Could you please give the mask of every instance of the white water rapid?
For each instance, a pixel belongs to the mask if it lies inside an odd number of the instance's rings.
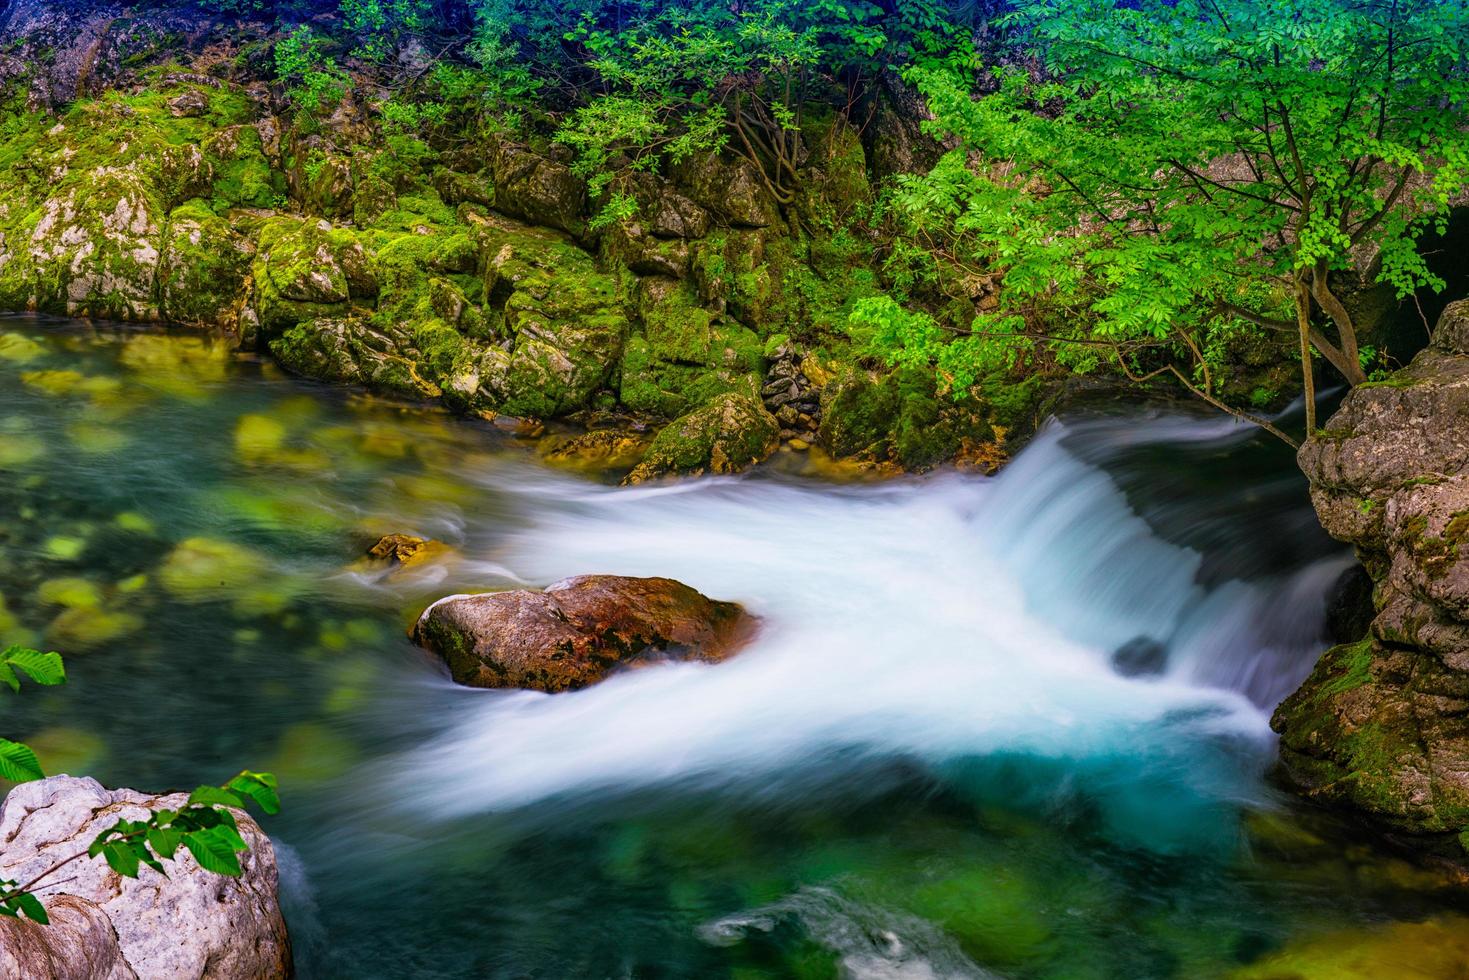
[[[1303,676],[1320,649],[1326,587],[1347,563],[1341,555],[1306,562],[1286,576],[1199,584],[1200,553],[1160,538],[1133,510],[1111,475],[1066,447],[1070,442],[1226,442],[1247,436],[1228,424],[1163,420],[1145,429],[1114,421],[1091,433],[1054,424],[995,479],[953,473],[883,484],[833,488],[766,478],[705,480],[651,488],[608,489],[516,464],[492,463],[477,477],[530,515],[522,530],[497,541],[483,568],[489,582],[513,578],[538,586],[580,572],[673,576],[716,598],[739,600],[764,621],[752,647],[724,665],[664,665],[631,671],[576,694],[483,691],[455,703],[454,718],[439,736],[399,761],[414,806],[445,816],[511,809],[549,797],[678,782],[707,788],[787,774],[829,756],[902,758],[930,764],[1010,753],[1085,767],[1120,759],[1205,797],[1240,793],[1240,781],[1218,776],[1220,753],[1257,772],[1269,756],[1268,709]],[[1167,668],[1155,676],[1123,678],[1110,665],[1114,649],[1141,636],[1167,646]]]

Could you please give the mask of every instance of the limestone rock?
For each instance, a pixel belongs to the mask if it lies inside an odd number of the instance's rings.
[[[440,395],[440,389],[421,375],[417,363],[417,352],[407,331],[402,328],[377,329],[369,319],[358,317],[321,317],[298,324],[270,342],[269,349],[283,367],[297,374],[335,383],[358,384],[386,393],[415,398],[430,398]]]
[[[719,661],[733,654],[750,634],[754,621],[735,603],[713,601],[687,586],[670,579],[593,575],[569,578],[540,592],[524,590],[444,598],[425,610],[414,629],[415,640],[444,658],[456,682],[479,687],[520,687],[552,692],[572,690],[597,682],[617,668],[664,659]]]
[[[203,871],[183,848],[168,866],[168,878],[144,866],[136,880],[121,877],[100,860],[80,859],[68,865],[56,884],[41,889],[38,895],[58,921],[49,928],[12,922],[0,927],[0,969],[6,976],[168,980],[229,980],[286,978],[291,973],[291,948],[277,900],[277,869],[272,843],[250,817],[237,813],[239,829],[250,850],[240,856],[243,874],[236,879]],[[23,881],[86,848],[95,837],[118,819],[140,819],[150,810],[179,807],[186,795],[151,796],[127,789],[107,790],[94,780],[57,776],[13,788],[0,806],[0,876]],[[16,971],[4,971],[7,962],[25,965]],[[49,973],[32,969],[45,963]]]
[[[394,533],[383,536],[367,550],[368,557],[396,565],[410,565],[424,562],[448,552],[448,547],[440,542],[400,533]]]
[[[586,202],[586,185],[564,165],[526,149],[506,142],[500,144],[492,154],[491,163],[494,187],[494,206],[499,211],[537,225],[542,225],[579,235],[586,225],[582,216]]]
[[[1282,763],[1287,774],[1311,796],[1362,811],[1451,852],[1469,848],[1469,787],[1469,549],[1469,432],[1462,423],[1469,415],[1469,301],[1449,305],[1434,332],[1432,345],[1387,381],[1358,385],[1323,429],[1303,444],[1298,456],[1322,523],[1333,536],[1354,544],[1375,584],[1370,636],[1326,653],[1301,689],[1282,704],[1271,721],[1282,739]]]

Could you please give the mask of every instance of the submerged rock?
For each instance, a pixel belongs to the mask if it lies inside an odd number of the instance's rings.
[[[1111,658],[1112,667],[1116,673],[1124,677],[1150,676],[1161,674],[1167,667],[1167,649],[1163,644],[1148,636],[1139,636],[1128,641],[1114,651]]]
[[[619,667],[666,659],[718,662],[735,653],[752,632],[754,621],[738,604],[713,600],[672,579],[592,575],[569,578],[540,592],[526,590],[447,597],[424,611],[414,630],[415,641],[444,657],[457,683],[489,688],[520,687],[552,692],[572,690],[598,682]]]
[[[0,919],[0,975],[17,977],[94,978],[101,980],[272,980],[292,974],[291,948],[277,898],[277,867],[272,843],[251,818],[237,812],[239,830],[250,849],[239,856],[243,873],[237,879],[204,871],[183,848],[167,865],[168,877],[143,866],[137,879],[122,878],[99,858],[74,861],[38,894],[53,921],[49,927],[12,919]],[[181,806],[186,795],[151,796],[127,789],[107,790],[94,780],[57,776],[15,787],[0,805],[0,877],[25,881],[87,847],[96,836],[119,819],[140,820],[148,811]]]
[[[1358,385],[1331,419],[1301,447],[1298,460],[1310,481],[1312,499],[1324,527],[1337,539],[1353,543],[1375,585],[1370,633],[1358,642],[1337,646],[1325,654],[1303,686],[1277,709],[1271,723],[1281,736],[1281,760],[1286,773],[1311,797],[1357,809],[1458,857],[1469,852],[1469,550],[1469,431],[1457,422],[1469,414],[1469,301],[1447,308],[1427,348],[1387,381]]]
[[[401,565],[412,564],[427,560],[448,550],[446,546],[440,542],[399,533],[394,533],[383,536],[367,550],[368,557]]]

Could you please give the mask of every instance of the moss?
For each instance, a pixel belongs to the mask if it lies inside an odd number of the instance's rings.
[[[838,458],[852,457],[864,454],[885,455],[888,441],[898,418],[899,405],[896,391],[891,387],[876,383],[862,371],[850,369],[827,386],[822,394],[822,416],[819,435],[822,444],[827,451]]]
[[[263,557],[244,547],[219,540],[197,537],[182,541],[169,555],[157,575],[164,589],[185,601],[199,601],[228,598],[259,583],[268,571],[268,564]]]
[[[1371,679],[1370,669],[1374,658],[1375,646],[1370,637],[1357,643],[1335,647],[1324,654],[1322,660],[1331,676],[1330,680],[1320,686],[1316,697],[1318,701],[1345,693],[1369,683]]]
[[[1406,370],[1391,373],[1387,378],[1359,383],[1355,390],[1390,389],[1407,389],[1425,383],[1425,379],[1414,375]]]

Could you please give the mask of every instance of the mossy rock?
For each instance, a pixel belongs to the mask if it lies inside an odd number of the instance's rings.
[[[270,342],[269,349],[279,363],[294,373],[330,382],[362,385],[384,393],[413,398],[437,398],[443,389],[422,375],[411,339],[401,329],[385,335],[364,318],[327,318],[316,319],[295,325]]]
[[[254,252],[253,242],[236,233],[229,222],[219,217],[202,201],[194,201],[177,208],[170,214],[158,271],[157,287],[160,313],[167,321],[191,326],[212,327],[232,325],[234,312],[243,298],[244,286]]]
[[[899,405],[897,394],[893,387],[877,382],[860,369],[850,369],[823,388],[821,400],[822,413],[819,436],[822,447],[834,457],[845,458],[863,455],[884,456],[898,419]]]
[[[262,328],[272,337],[301,321],[345,313],[353,299],[366,300],[377,296],[379,283],[371,259],[358,236],[348,230],[296,219],[278,218],[267,221],[261,228],[252,273],[255,290],[253,306]]]
[[[1328,649],[1301,687],[1276,709],[1270,724],[1281,735],[1281,762],[1286,773],[1309,796],[1324,802],[1352,807],[1402,831],[1422,836],[1428,845],[1437,837],[1447,853],[1459,856],[1458,835],[1469,828],[1469,792],[1451,777],[1453,761],[1429,747],[1451,744],[1463,737],[1460,720],[1425,709],[1442,701],[1441,693],[1461,684],[1446,667],[1430,663],[1410,673],[1406,669],[1412,654],[1391,650],[1369,639]]]
[[[95,582],[79,577],[64,577],[45,581],[38,587],[36,595],[37,601],[43,604],[59,605],[68,608],[91,608],[100,606],[102,602],[102,592]]]
[[[168,556],[159,570],[158,578],[163,588],[181,600],[195,602],[230,598],[257,585],[269,572],[269,564],[264,557],[246,547],[215,539],[196,537],[180,542]]]
[[[109,610],[93,604],[69,607],[53,621],[46,631],[47,643],[68,651],[87,652],[102,648],[141,631],[145,624],[141,617],[128,612]]]
[[[85,172],[44,201],[28,234],[34,244],[28,252],[35,308],[59,314],[129,320],[151,320],[160,318],[154,286],[167,210],[164,198],[146,179],[124,168],[102,168]]]
[[[5,333],[0,335],[0,359],[15,364],[26,364],[44,355],[45,349],[42,345],[31,339],[19,334]]]
[[[978,407],[955,405],[939,397],[931,370],[905,366],[876,381],[861,370],[852,369],[834,379],[822,390],[822,416],[818,436],[823,448],[835,458],[890,459],[911,471],[925,470],[953,458],[965,444],[993,440],[994,431],[978,412]]]
[[[668,475],[688,475],[733,473],[757,464],[773,454],[779,443],[779,425],[758,400],[745,395],[730,393],[721,396],[669,424],[657,434],[642,461],[624,481],[633,484]]]

